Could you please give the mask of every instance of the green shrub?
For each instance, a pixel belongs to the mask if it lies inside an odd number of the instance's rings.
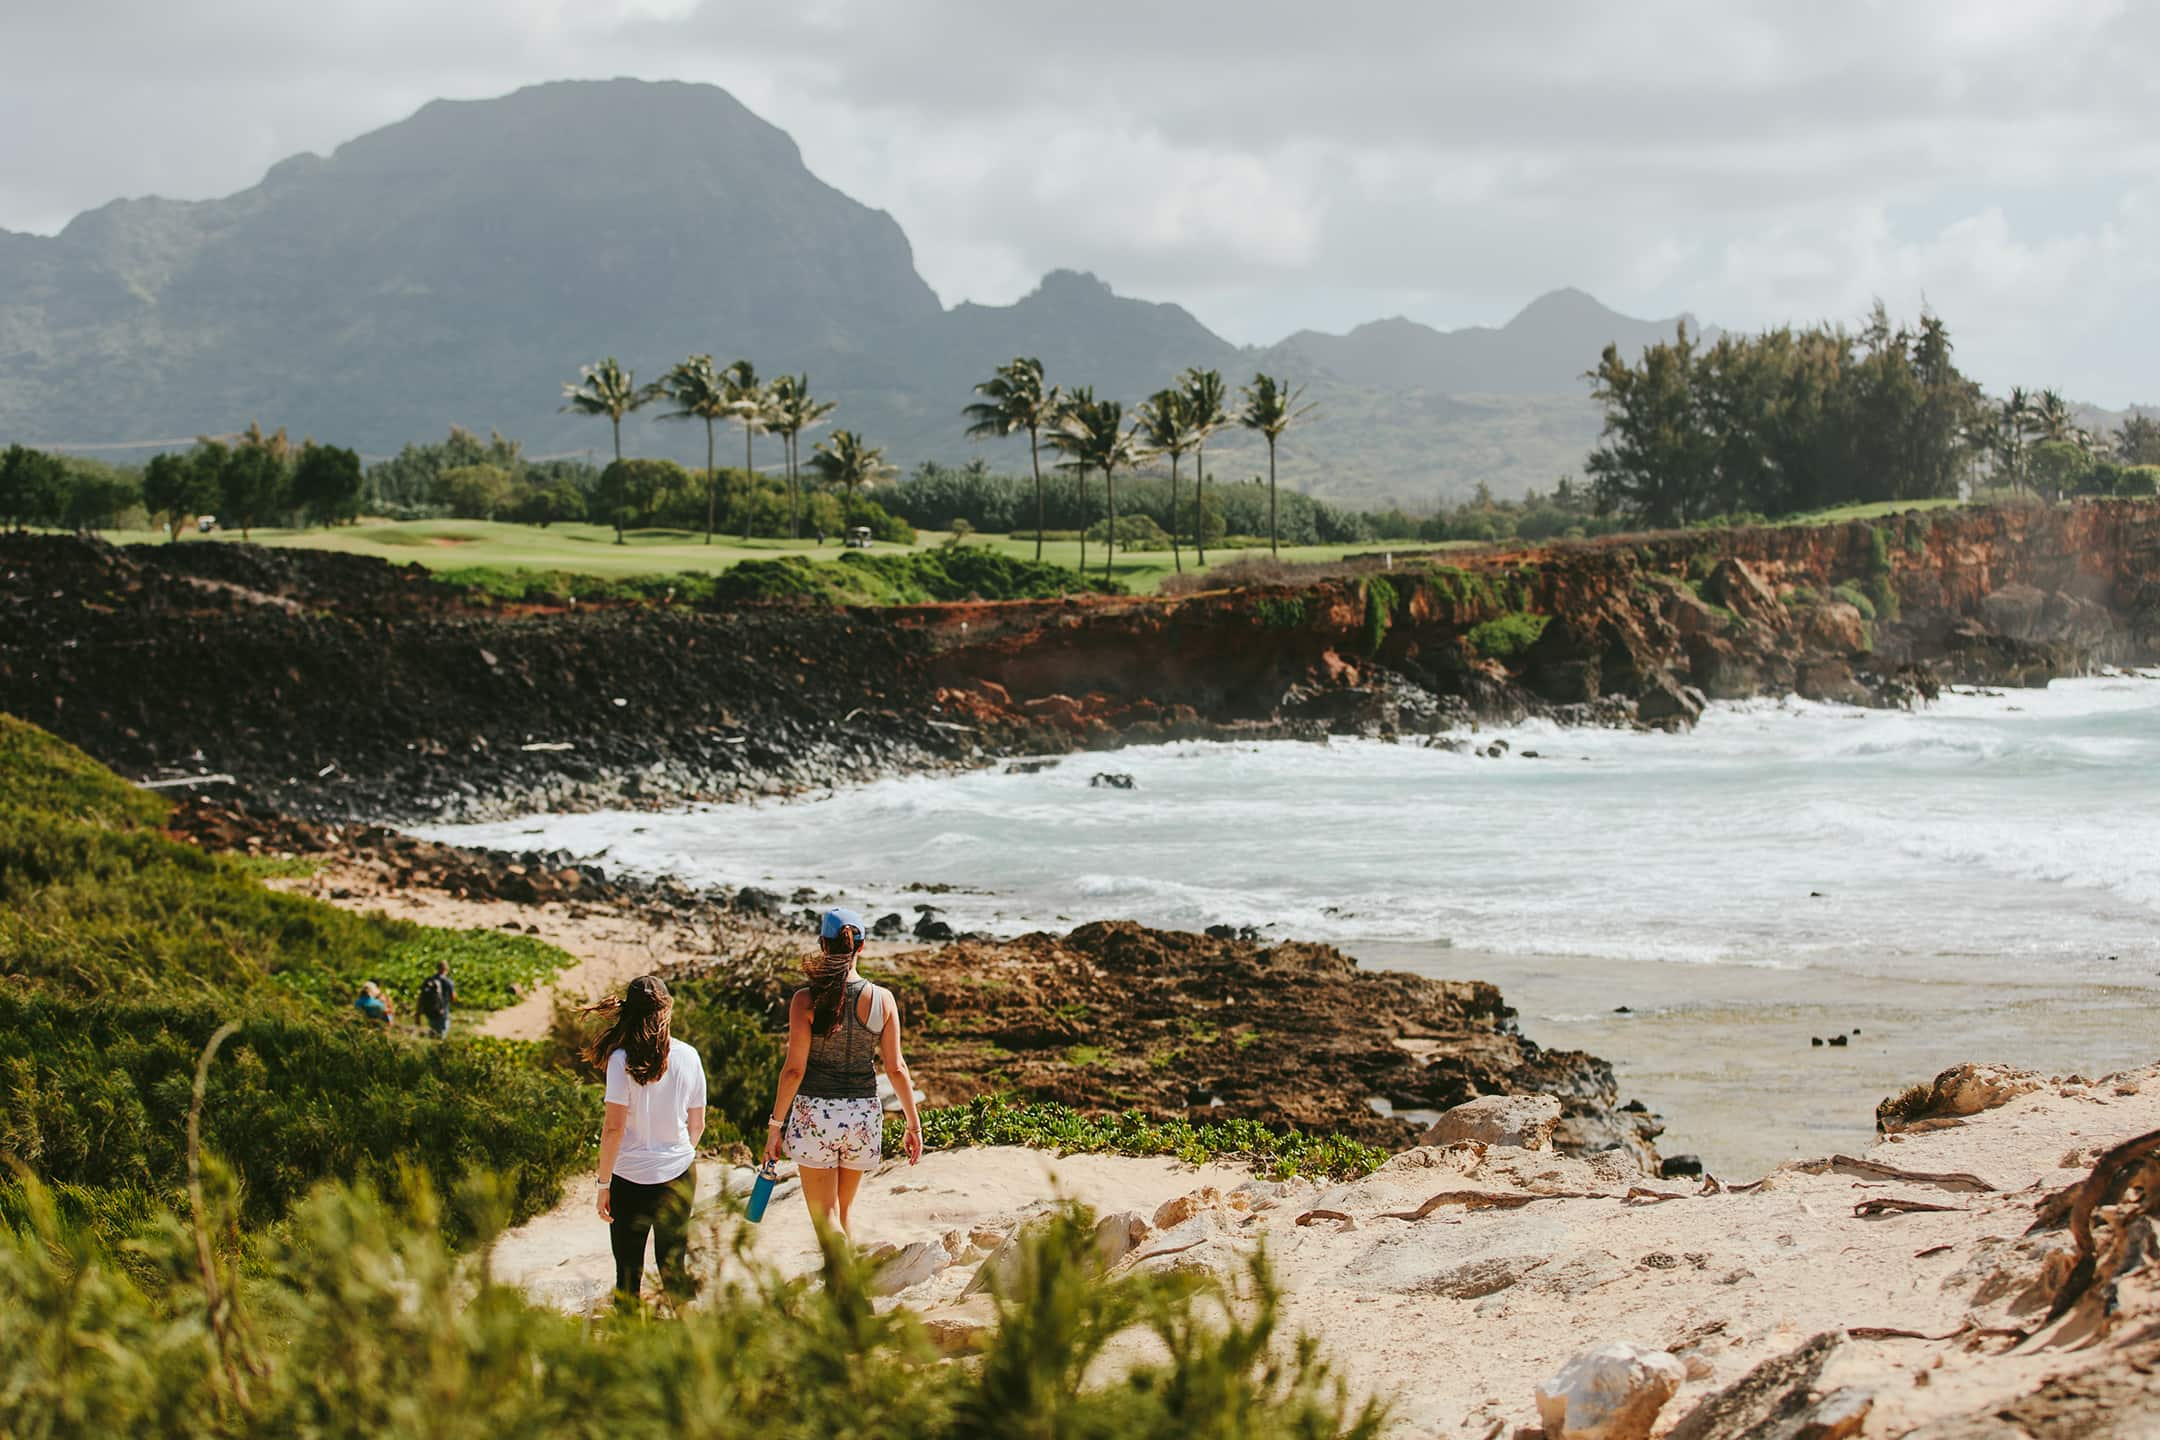
[[[590,1088],[497,1044],[390,1038],[357,1020],[329,1019],[279,1006],[185,995],[163,1000],[112,1000],[0,989],[0,1149],[52,1184],[174,1197],[185,1179],[185,1123],[198,1056],[211,1033],[228,1018],[243,1022],[210,1069],[204,1141],[230,1164],[241,1184],[241,1214],[250,1225],[269,1224],[323,1178],[394,1178],[401,1166],[417,1167],[447,1184],[479,1171],[511,1172],[511,1209],[522,1218],[553,1203],[562,1177],[585,1159],[598,1135],[599,1106]]]
[[[1472,571],[1446,564],[1428,564],[1423,571],[1436,595],[1449,601],[1456,615],[1469,608],[1492,609],[1500,606],[1499,592],[1486,573]]]
[[[1116,528],[1118,548],[1140,551],[1163,551],[1171,548],[1171,537],[1152,516],[1141,514],[1120,514]],[[1096,522],[1087,529],[1086,538],[1093,543],[1102,543],[1109,533],[1109,524],[1106,518]]]
[[[1364,583],[1364,595],[1365,651],[1370,656],[1377,656],[1386,638],[1398,600],[1397,592],[1387,580],[1373,576]]]
[[[198,1051],[222,1019],[244,1022],[212,1073],[211,1139],[234,1163],[250,1221],[270,1221],[321,1178],[388,1174],[409,1163],[450,1179],[475,1170],[515,1171],[513,1208],[527,1214],[552,1200],[561,1175],[584,1155],[598,1111],[575,1079],[541,1070],[529,1048],[457,1037],[446,1043],[397,1038],[365,1025],[349,1005],[358,983],[373,977],[408,1001],[439,955],[451,958],[467,1012],[508,1001],[510,986],[549,974],[569,957],[526,936],[437,930],[264,889],[243,860],[211,855],[149,829],[167,809],[44,732],[0,716],[0,1152],[64,1190],[81,1215],[136,1214],[139,1195],[170,1196],[179,1180],[179,1139]]]
[[[1888,532],[1882,526],[1868,526],[1869,544],[1868,573],[1872,575],[1886,575],[1892,570]]]
[[[2149,498],[2160,492],[2160,466],[2140,465],[2124,467],[2116,485],[2115,495],[2124,498]]]
[[[1278,1295],[1263,1262],[1238,1287],[1173,1275],[1094,1279],[1093,1216],[1073,1206],[1026,1230],[978,1360],[944,1363],[909,1310],[875,1307],[865,1268],[838,1239],[828,1243],[821,1273],[790,1281],[753,1262],[729,1264],[729,1282],[665,1325],[633,1315],[573,1317],[488,1280],[485,1254],[458,1256],[439,1240],[441,1206],[425,1188],[329,1187],[310,1198],[250,1279],[213,1306],[184,1234],[170,1225],[153,1253],[178,1279],[161,1303],[144,1294],[107,1250],[62,1224],[48,1196],[33,1196],[27,1222],[0,1235],[0,1433],[32,1440],[78,1435],[237,1440],[316,1436],[361,1440],[479,1440],[603,1433],[625,1440],[675,1440],[683,1435],[868,1436],[929,1440],[987,1436],[1108,1437],[1135,1440],[1373,1440],[1389,1422],[1381,1403],[1353,1406],[1314,1343],[1279,1334]],[[484,1224],[500,1217],[486,1186],[464,1190],[460,1205]],[[1152,1337],[1107,1372],[1117,1337],[1137,1330]]]
[[[1550,622],[1550,616],[1522,611],[1512,611],[1472,627],[1466,637],[1472,649],[1485,659],[1503,661],[1518,657],[1536,643]]]
[[[993,600],[1050,598],[1071,593],[1126,593],[1122,585],[981,547],[955,547],[933,551],[896,554],[850,551],[831,564],[800,556],[744,561],[712,579],[711,603],[722,606],[749,603],[793,602],[838,605],[916,604],[973,599]]]
[[[1835,587],[1833,594],[1835,598],[1852,606],[1859,611],[1863,619],[1873,622],[1877,615],[1877,610],[1873,600],[1856,585],[1851,582],[1844,582]]]
[[[69,816],[91,825],[154,825],[163,823],[172,808],[169,800],[126,782],[82,752],[30,723],[0,712],[0,807]]]
[[[1898,596],[1887,574],[1871,576],[1867,583],[1867,593],[1873,604],[1874,616],[1887,621],[1895,621],[1900,615],[1900,605]]]
[[[453,959],[464,1008],[476,1010],[508,1004],[510,984],[536,981],[568,961],[567,954],[534,940],[491,932],[448,932],[382,916],[353,914],[309,898],[266,890],[236,859],[211,855],[148,830],[109,828],[41,812],[0,805],[0,975],[42,979],[82,993],[168,993],[175,984],[243,992],[269,979],[336,1012],[346,1007],[363,980],[383,982],[394,1000],[410,1003],[438,954]]]
[[[1260,595],[1253,600],[1253,611],[1256,621],[1264,628],[1282,630],[1296,629],[1306,624],[1310,614],[1309,601],[1302,595]]]
[[[980,1097],[965,1105],[921,1111],[926,1147],[936,1149],[984,1145],[1015,1145],[1054,1150],[1060,1154],[1105,1153],[1172,1156],[1191,1164],[1227,1159],[1248,1162],[1281,1179],[1294,1175],[1342,1179],[1367,1175],[1389,1156],[1387,1151],[1342,1136],[1309,1134],[1238,1119],[1194,1125],[1183,1120],[1155,1121],[1136,1111],[1114,1116],[1091,1116],[1057,1103],[1024,1103],[1000,1097]],[[886,1153],[898,1153],[901,1119],[887,1117]]]
[[[1919,512],[1908,512],[1902,519],[1902,536],[1905,549],[1916,560],[1925,557],[1925,541],[1929,528],[1929,520]]]

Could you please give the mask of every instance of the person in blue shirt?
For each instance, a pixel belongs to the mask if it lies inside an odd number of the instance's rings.
[[[394,1022],[394,1012],[378,984],[372,980],[364,983],[354,1003],[365,1019],[387,1028]]]

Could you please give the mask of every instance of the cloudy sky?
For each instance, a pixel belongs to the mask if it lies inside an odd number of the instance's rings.
[[[1440,0],[1198,0],[1058,6],[966,0],[241,0],[0,0],[0,51],[11,57],[0,110],[0,227],[52,232],[78,211],[121,195],[213,196],[251,185],[271,162],[400,118],[434,96],[483,97],[547,78],[625,75],[712,81],[792,133],[821,177],[898,218],[944,300],[1010,301],[1059,265],[1093,270],[1124,293],[1180,301],[1228,338],[1248,343],[1400,313],[1440,326],[1499,322],[1540,292],[1571,283],[1635,315],[1695,314],[1728,327],[1859,315],[1876,295],[1907,313],[1927,302],[1949,319],[1967,366],[1992,386],[2049,385],[2105,405],[2160,401],[2160,6],[2128,0],[1707,0],[1445,3]]]

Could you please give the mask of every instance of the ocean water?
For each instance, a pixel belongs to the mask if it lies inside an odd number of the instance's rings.
[[[1367,963],[1495,980],[1540,1043],[1586,1048],[1616,1060],[1623,1084],[1669,1118],[1668,1150],[1691,1149],[1732,1169],[1756,1168],[1821,1143],[1864,1142],[1875,1095],[1965,1057],[2089,1071],[2160,1058],[2160,678],[2123,673],[1998,694],[1952,694],[1919,713],[1865,711],[1793,701],[1715,705],[1689,735],[1560,729],[1540,722],[1472,737],[1508,745],[1501,758],[1380,742],[1183,744],[1068,757],[1044,772],[889,780],[814,797],[657,814],[601,813],[433,829],[438,838],[517,849],[564,847],[618,870],[790,890],[804,885],[874,914],[934,902],[956,926],[1007,934],[1115,917],[1175,928],[1255,924],[1268,936],[1335,941]],[[1131,790],[1090,784],[1098,771],[1132,775]],[[1836,1031],[1845,1047],[1810,1044]]]

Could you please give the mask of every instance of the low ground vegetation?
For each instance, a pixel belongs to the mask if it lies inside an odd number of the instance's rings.
[[[376,978],[404,1009],[437,957],[451,959],[468,1014],[508,1000],[511,987],[549,974],[569,957],[523,937],[433,929],[267,890],[246,865],[169,839],[157,831],[169,808],[33,726],[0,715],[0,1117],[0,1152],[53,1189],[68,1213],[121,1239],[184,1184],[183,1135],[197,1053],[224,1020],[241,1022],[211,1080],[205,1136],[230,1163],[250,1230],[274,1224],[308,1188],[325,1179],[384,1178],[409,1165],[451,1182],[479,1170],[508,1174],[511,1209],[521,1217],[552,1203],[560,1177],[585,1156],[597,1127],[584,1085],[521,1048],[459,1036],[443,1044],[368,1026],[350,1004],[360,981]],[[23,1214],[22,1181],[0,1180],[0,1213]]]
[[[93,1237],[68,1224],[41,1186],[27,1188],[22,1220],[0,1231],[0,1432],[30,1440],[86,1434],[228,1440],[306,1435],[492,1440],[504,1434],[644,1437],[861,1434],[924,1440],[966,1436],[1276,1437],[1377,1436],[1388,1418],[1377,1402],[1354,1406],[1312,1343],[1281,1335],[1276,1297],[1263,1265],[1240,1287],[1141,1274],[1105,1284],[1092,1277],[1092,1216],[1070,1210],[1029,1232],[979,1361],[943,1365],[909,1311],[874,1309],[868,1273],[832,1244],[821,1275],[791,1282],[741,1262],[673,1323],[565,1316],[488,1281],[484,1248],[459,1254],[440,1237],[462,1228],[487,1238],[506,1214],[500,1192],[475,1180],[446,1208],[424,1187],[326,1186],[297,1207],[286,1233],[245,1278],[199,1260],[193,1237],[232,1222],[215,1189],[201,1217],[158,1219],[143,1252],[164,1283],[148,1287]],[[1157,1352],[1106,1384],[1090,1372],[1118,1334],[1151,1331]]]
[[[987,1096],[967,1104],[923,1111],[925,1144],[933,1149],[985,1145],[1022,1145],[1061,1153],[1110,1153],[1141,1156],[1168,1155],[1192,1165],[1225,1160],[1251,1163],[1274,1178],[1352,1179],[1371,1173],[1389,1152],[1345,1137],[1274,1128],[1243,1119],[1196,1125],[1183,1120],[1157,1121],[1138,1112],[1094,1117],[1055,1103],[1027,1103]],[[898,1118],[888,1118],[887,1152],[899,1144]]]

